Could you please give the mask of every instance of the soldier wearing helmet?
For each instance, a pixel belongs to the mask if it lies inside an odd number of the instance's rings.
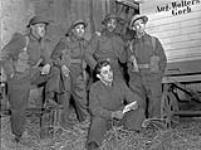
[[[162,92],[161,82],[165,69],[167,61],[167,59],[163,48],[162,45],[158,39],[158,38],[152,36],[146,33],[145,30],[146,23],[148,22],[148,18],[147,16],[135,15],[131,20],[129,27],[130,29],[135,31],[137,33],[136,34],[130,42],[128,46],[128,71],[130,79],[129,81],[129,85],[132,90],[142,96],[144,100],[141,105],[142,105],[144,109],[146,109],[148,105],[148,112],[147,116],[152,118],[153,117],[160,118],[160,107]],[[145,100],[148,98],[148,102],[147,104]]]
[[[79,121],[81,122],[85,121],[88,115],[87,108],[87,96],[86,89],[87,79],[87,75],[86,70],[87,64],[91,65],[88,60],[86,55],[85,55],[88,44],[88,43],[84,36],[86,31],[87,23],[83,20],[79,19],[72,23],[67,32],[65,37],[60,40],[54,49],[52,54],[51,57],[52,58],[55,65],[59,68],[60,68],[61,78],[61,89],[60,89],[62,93],[60,96],[62,102],[64,106],[64,109],[61,115],[60,125],[65,128],[72,127],[73,125],[69,118],[70,112],[69,103],[70,105],[70,96],[72,96],[75,104],[75,108],[77,115]]]
[[[52,99],[51,95],[56,92],[58,88],[55,83],[59,81],[57,72],[54,72],[54,70],[50,70],[52,64],[47,54],[48,53],[44,46],[45,44],[44,40],[43,40],[46,33],[46,27],[49,23],[46,18],[39,16],[34,16],[29,22],[27,26],[30,31],[27,35],[23,35],[20,33],[15,33],[12,38],[6,46],[2,49],[1,54],[1,60],[6,73],[7,74],[8,92],[9,101],[11,106],[11,126],[12,132],[15,136],[16,142],[19,142],[22,136],[25,129],[26,115],[26,111],[30,89],[32,85],[37,85],[42,83],[46,83],[45,86],[46,86],[45,91],[46,99]]]
[[[98,62],[104,60],[108,60],[111,64],[114,70],[114,74],[115,78],[123,79],[122,71],[121,68],[120,63],[125,63],[126,61],[126,57],[125,44],[122,40],[120,36],[116,34],[115,29],[116,31],[118,20],[119,22],[120,18],[113,14],[107,14],[102,22],[103,26],[104,24],[104,28],[103,31],[99,34],[94,36],[90,43],[89,49],[88,53],[94,56],[94,59]]]

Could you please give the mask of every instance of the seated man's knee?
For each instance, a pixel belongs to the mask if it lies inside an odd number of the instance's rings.
[[[87,144],[87,150],[98,150],[99,147],[97,143],[95,142],[91,142]]]
[[[142,108],[140,108],[134,111],[132,111],[127,114],[126,115],[123,121],[124,121],[123,123],[125,127],[126,128],[130,130],[134,130],[138,131],[141,130],[142,124],[145,118],[145,110]]]

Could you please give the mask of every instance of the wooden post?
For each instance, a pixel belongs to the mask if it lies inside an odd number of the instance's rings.
[[[93,17],[93,10],[94,12],[93,7],[93,0],[89,0],[89,7],[90,11],[89,16],[90,21],[91,29],[92,34],[95,33],[96,29],[95,30],[95,25]]]

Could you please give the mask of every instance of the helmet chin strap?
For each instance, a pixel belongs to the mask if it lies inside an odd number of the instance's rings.
[[[30,32],[30,33],[33,37],[39,41],[43,38],[39,36],[41,35],[38,35],[32,28]]]
[[[141,32],[136,32],[137,39],[138,38],[140,38],[144,36],[145,32],[145,31]]]

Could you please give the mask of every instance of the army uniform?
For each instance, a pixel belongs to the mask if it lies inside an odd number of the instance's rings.
[[[10,103],[11,109],[11,127],[13,134],[17,137],[21,137],[25,128],[26,114],[25,114],[28,102],[29,93],[32,85],[37,85],[42,83],[46,83],[45,91],[46,95],[53,95],[49,93],[57,91],[59,87],[55,87],[57,81],[59,81],[57,76],[57,72],[55,72],[52,69],[49,74],[45,75],[40,75],[40,65],[45,64],[51,64],[51,62],[48,58],[47,51],[42,48],[42,43],[30,34],[26,35],[23,35],[19,33],[15,33],[9,43],[2,49],[1,54],[1,60],[4,68],[7,75],[8,91],[8,98]]]
[[[140,100],[140,97],[132,92],[127,86],[124,81],[115,79],[112,84],[112,86],[108,86],[103,83],[104,82],[99,81],[95,82],[91,87],[90,89],[89,100],[89,109],[92,115],[92,122],[89,131],[88,140],[88,144],[94,142],[99,146],[100,146],[102,141],[103,141],[107,130],[111,128],[112,122],[113,120],[111,116],[112,116],[112,112],[120,110],[123,110],[124,104],[124,102],[130,103],[137,100],[137,104]],[[139,108],[138,109],[126,113],[123,119],[120,121],[125,127],[126,128],[130,130],[139,130],[141,127],[142,122],[144,119],[143,109]]]
[[[85,70],[89,59],[86,59],[86,51],[88,44],[88,42],[84,39],[79,39],[74,36],[67,33],[67,36],[61,39],[53,51],[52,56],[51,56],[56,67],[60,69],[61,78],[60,85],[61,96],[62,100],[61,100],[64,105],[64,109],[61,116],[61,122],[64,126],[68,126],[70,124],[69,117],[69,101],[71,94],[73,98],[75,103],[75,108],[78,118],[79,121],[81,122],[85,120],[87,116],[87,97],[86,88],[87,74]],[[61,68],[64,64],[69,70],[69,76],[67,77],[62,73]],[[69,31],[74,27],[78,23],[74,23],[71,27]]]
[[[119,78],[122,79],[123,77],[122,71],[119,63],[126,63],[127,54],[125,48],[125,44],[121,38],[121,37],[116,34],[115,32],[110,32],[106,30],[108,29],[104,29],[100,34],[94,35],[93,39],[91,40],[90,45],[88,49],[89,50],[88,53],[93,56],[96,61],[98,62],[102,60],[106,60],[110,61],[111,64],[114,71],[114,75]],[[109,18],[116,18],[115,16],[109,15],[103,20],[103,24],[105,24]],[[94,61],[89,61],[92,62]]]
[[[129,81],[129,85],[132,90],[137,93],[145,99],[141,104],[146,110],[146,98],[148,98],[148,116],[151,117],[160,117],[160,108],[162,92],[162,88],[161,83],[162,79],[165,69],[167,61],[163,48],[159,40],[155,37],[152,37],[146,33],[140,38],[134,38],[132,43],[130,43],[128,50],[128,56],[130,56],[128,60],[128,71],[130,79]],[[135,59],[132,59],[133,55]]]

